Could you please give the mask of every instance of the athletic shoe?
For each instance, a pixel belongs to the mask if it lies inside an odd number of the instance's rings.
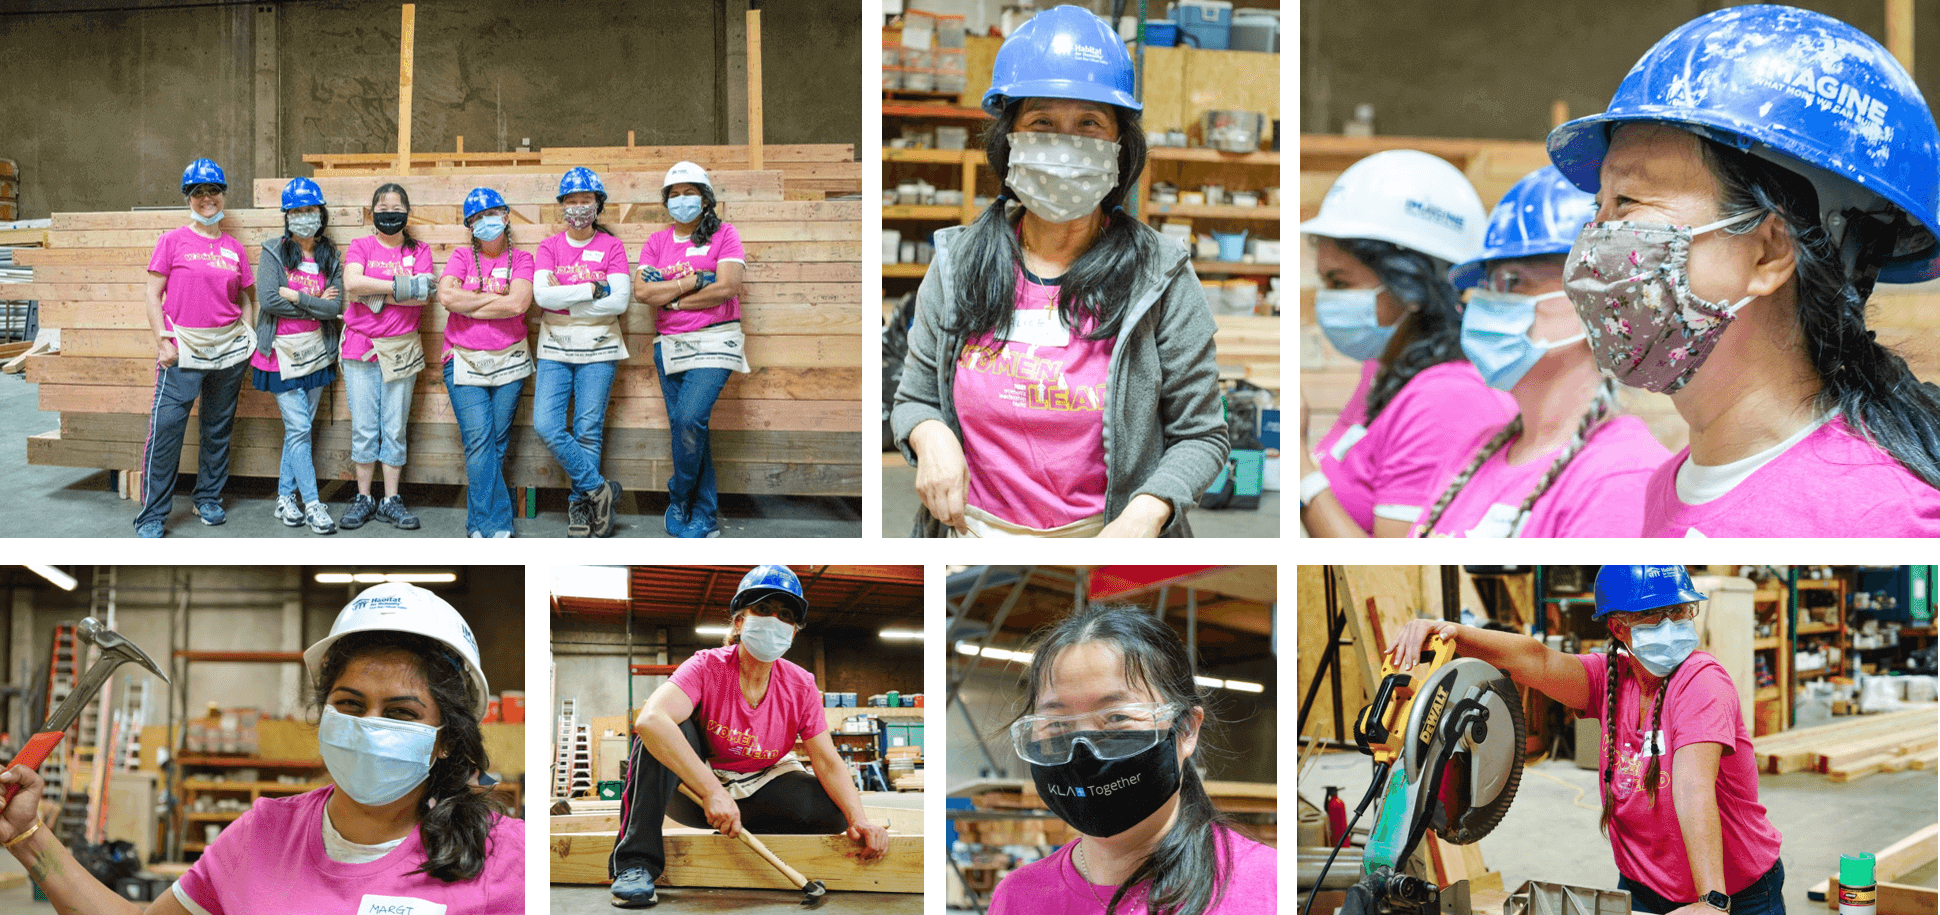
[[[377,505],[376,518],[392,523],[396,528],[403,530],[417,530],[420,526],[420,520],[406,508],[400,496],[394,494],[388,496]]]
[[[600,538],[610,537],[614,534],[616,507],[621,495],[621,485],[616,481],[608,480],[600,487],[594,490],[590,497],[591,516],[590,521],[593,535]]]
[[[591,536],[591,519],[592,511],[589,500],[573,497],[569,501],[567,513],[568,526],[566,535],[570,538],[585,538]]]
[[[164,526],[162,521],[149,521],[138,526],[136,536],[143,539],[155,539],[164,537]]]
[[[338,526],[347,530],[353,530],[361,527],[369,521],[376,512],[376,502],[367,494],[359,493],[353,499],[349,507],[338,522]]]
[[[635,867],[624,870],[611,886],[612,906],[623,908],[640,908],[652,906],[657,903],[655,886],[651,877],[645,867]]]
[[[305,520],[305,511],[295,495],[285,493],[278,496],[274,509],[274,517],[286,526],[293,527],[301,526]]]
[[[304,513],[304,519],[312,533],[322,535],[334,534],[337,530],[337,525],[332,519],[325,505],[320,501],[313,501],[308,503],[307,507]]]
[[[688,513],[677,501],[671,501],[664,515],[664,525],[668,535],[677,538],[681,536],[681,531],[687,524],[689,520]]]
[[[219,502],[208,501],[210,502],[198,502],[195,507],[198,516],[204,525],[217,526],[226,522],[226,512]]]
[[[513,537],[513,532],[508,530],[493,532],[489,539],[509,539]]]

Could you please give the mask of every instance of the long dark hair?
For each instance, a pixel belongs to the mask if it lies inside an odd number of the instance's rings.
[[[1085,318],[1097,322],[1088,339],[1103,340],[1118,336],[1143,264],[1155,255],[1151,233],[1121,207],[1146,164],[1147,146],[1139,112],[1112,105],[1119,131],[1118,181],[1100,203],[1108,222],[1089,248],[1073,263],[1058,282],[1058,312],[1067,327],[1078,327]],[[1010,137],[1022,102],[1010,104],[984,135],[987,159],[1003,190],[961,237],[952,257],[959,301],[948,332],[967,340],[989,332],[1001,339],[1008,333],[1014,313],[1017,272],[1023,268],[1022,250],[1007,208],[1010,192],[1003,185],[1009,167]]]
[[[383,196],[390,194],[397,194],[408,215],[411,205],[408,193],[402,185],[393,182],[380,185],[373,194],[371,205],[374,210]],[[407,250],[415,248],[418,243],[411,234],[407,224],[400,232],[403,248]]]
[[[1817,192],[1807,178],[1778,164],[1703,138],[1699,146],[1706,165],[1719,184],[1722,217],[1761,212],[1777,216],[1789,231],[1796,261],[1797,318],[1808,357],[1821,385],[1814,406],[1823,415],[1837,409],[1859,436],[1884,450],[1928,485],[1940,489],[1940,387],[1918,379],[1901,356],[1879,343],[1866,325],[1865,308],[1883,262],[1896,245],[1896,227],[1868,217],[1850,218],[1847,238],[1851,267],[1820,221]],[[1756,230],[1763,219],[1723,231],[1741,235]]]
[[[338,254],[333,243],[326,235],[329,219],[327,206],[319,205],[318,210],[322,220],[315,236],[313,257],[326,282],[336,271],[338,264]],[[282,236],[273,242],[277,258],[288,273],[301,261],[302,252],[300,244],[291,233],[289,227],[290,211],[284,210],[283,217],[285,230]]]
[[[1606,707],[1604,721],[1605,764],[1600,779],[1601,812],[1598,827],[1607,835],[1615,812],[1615,800],[1611,785],[1616,765],[1618,702],[1621,680],[1621,669],[1626,665],[1618,653],[1620,642],[1612,631],[1606,651]],[[1652,713],[1651,739],[1656,745],[1645,749],[1650,758],[1643,777],[1643,783],[1654,805],[1663,780],[1661,766],[1663,752],[1662,717],[1665,698],[1675,672],[1670,674],[1660,679]]]
[[[716,199],[710,185],[693,181],[692,185],[698,190],[703,202],[703,211],[691,236],[691,243],[696,246],[705,246],[723,223],[716,211]],[[662,188],[662,200],[664,206],[671,198],[671,185]]]
[[[440,713],[438,744],[443,756],[434,759],[417,812],[426,861],[417,871],[449,884],[477,878],[487,859],[486,846],[495,813],[505,813],[502,804],[487,791],[473,786],[473,775],[490,769],[463,659],[442,643],[419,634],[375,629],[347,635],[331,646],[312,686],[313,702],[319,711],[327,706],[329,693],[352,658],[369,653],[398,650],[413,656]]]
[[[1120,652],[1127,684],[1147,686],[1167,703],[1180,703],[1187,708],[1172,724],[1175,741],[1192,731],[1192,709],[1204,710],[1195,757],[1208,751],[1207,733],[1216,723],[1207,694],[1193,679],[1193,663],[1177,633],[1148,613],[1132,606],[1098,604],[1071,613],[1033,640],[1027,697],[1020,716],[1033,713],[1058,656],[1066,649],[1090,642],[1105,642]],[[1220,861],[1217,850],[1219,826],[1233,830],[1230,820],[1214,808],[1198,768],[1189,757],[1182,766],[1177,820],[1144,862],[1115,890],[1105,913],[1114,915],[1130,890],[1146,883],[1149,912],[1171,915],[1201,915],[1213,907],[1230,879],[1230,866]]]

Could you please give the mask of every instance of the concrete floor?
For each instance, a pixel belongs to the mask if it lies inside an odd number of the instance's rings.
[[[6,516],[16,519],[33,519],[33,535],[44,537],[132,537],[137,504],[116,497],[110,471],[27,465],[25,437],[59,428],[59,414],[37,409],[37,388],[19,375],[0,375],[0,491],[8,494]],[[721,499],[722,537],[861,537],[860,498],[752,496],[724,494]],[[323,540],[302,527],[288,528],[272,517],[277,481],[267,478],[233,477],[223,496],[229,520],[219,527],[208,527],[196,520],[188,493],[193,487],[192,474],[179,478],[175,508],[167,522],[167,536],[198,538],[268,537]],[[406,532],[378,522],[330,536],[334,538],[393,538],[464,537],[465,488],[453,485],[407,485],[407,505],[421,518],[422,529]],[[663,492],[624,493],[615,537],[667,538],[662,518],[667,502]],[[542,490],[538,517],[514,521],[518,536],[564,537],[566,495],[563,490]],[[322,493],[334,517],[341,517],[356,489],[350,481],[325,481]]]
[[[1196,537],[1220,538],[1278,538],[1280,529],[1280,492],[1265,491],[1257,510],[1193,510],[1189,516]],[[914,517],[921,503],[914,490],[915,469],[907,464],[897,452],[883,453],[881,515],[884,538],[907,537]]]
[[[1836,872],[1840,853],[1875,852],[1934,822],[1936,805],[1940,805],[1940,777],[1934,770],[1908,770],[1837,785],[1822,775],[1804,773],[1760,776],[1759,799],[1783,837],[1780,856],[1786,872],[1784,894],[1787,910],[1797,915],[1827,911],[1823,902],[1807,902],[1807,888]],[[1595,771],[1579,769],[1569,761],[1547,761],[1525,770],[1515,801],[1501,823],[1479,843],[1486,866],[1502,873],[1504,888],[1512,892],[1527,880],[1614,889],[1618,879],[1610,846],[1597,827],[1600,812]],[[1370,782],[1372,761],[1356,752],[1326,753],[1301,780],[1300,793],[1318,807],[1325,799],[1325,786],[1339,786],[1351,814]],[[1935,870],[1930,867],[1897,882],[1935,887]],[[1372,811],[1362,817],[1361,826],[1371,823]]]

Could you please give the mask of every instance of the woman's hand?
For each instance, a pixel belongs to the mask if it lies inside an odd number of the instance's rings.
[[[320,297],[331,301],[335,301],[341,298],[341,290],[337,287],[333,285],[327,287]]]
[[[158,345],[158,365],[165,367],[175,365],[179,360],[179,352],[176,342],[170,338],[163,338]]]
[[[1411,619],[1397,631],[1387,649],[1387,660],[1399,671],[1405,672],[1413,669],[1417,664],[1422,651],[1433,636],[1442,635],[1453,641],[1460,628],[1459,624],[1441,620]]]
[[[924,505],[939,522],[962,533],[969,533],[963,518],[967,488],[967,466],[961,444],[949,427],[937,420],[927,420],[913,429],[910,437],[911,445],[918,457],[915,488]]]
[[[45,782],[34,770],[16,766],[0,773],[0,795],[17,783],[21,788],[0,812],[0,843],[11,841],[32,829],[38,818]]]
[[[1140,493],[1133,498],[1122,513],[1103,527],[1097,538],[1157,538],[1172,514],[1171,505],[1163,499],[1148,493]]]
[[[875,860],[886,854],[888,836],[885,828],[866,821],[852,825],[845,831],[845,835],[862,846],[860,856],[863,861]]]
[[[741,816],[737,804],[724,788],[718,788],[707,796],[703,811],[708,824],[724,835],[732,837],[739,834]]]

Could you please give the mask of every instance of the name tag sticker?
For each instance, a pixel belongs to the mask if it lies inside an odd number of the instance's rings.
[[[509,268],[501,266],[495,268],[491,271],[491,275],[496,278],[505,278],[509,276]]]
[[[692,257],[705,256],[711,247],[711,244],[695,247],[689,247],[687,250],[687,256]]]
[[[581,253],[581,260],[585,262],[602,262],[606,259],[604,253],[599,251],[588,250]]]
[[[1664,744],[1665,739],[1660,731],[1647,731],[1640,734],[1641,747],[1639,755],[1646,757],[1660,754],[1667,748]]]
[[[313,262],[304,262],[298,268],[299,272],[311,274],[320,274],[320,270],[317,264]]]
[[[356,915],[445,915],[447,909],[445,905],[408,897],[364,895],[360,903]]]
[[[415,259],[415,255],[411,255],[407,254],[402,257],[401,262],[403,266],[409,267],[414,265]]]
[[[1047,309],[1032,309],[1015,312],[1007,340],[1034,346],[1064,347],[1070,345],[1070,333],[1056,313]]]
[[[239,255],[233,250],[226,248],[219,248],[219,254],[225,259],[233,261],[239,260]]]

